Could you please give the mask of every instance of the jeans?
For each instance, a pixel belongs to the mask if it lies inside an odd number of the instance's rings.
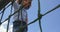
[[[14,22],[13,23],[13,32],[27,32],[27,26],[23,28],[19,28],[22,26],[25,26],[27,24],[23,21],[16,21]]]

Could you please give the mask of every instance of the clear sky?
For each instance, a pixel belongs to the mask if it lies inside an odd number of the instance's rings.
[[[60,32],[60,8],[57,9],[52,12],[48,14],[43,17],[42,16],[42,20],[41,18],[43,32]],[[43,14],[50,10],[59,4],[60,4],[60,0],[40,0],[41,6],[41,14]],[[35,19],[37,18],[38,12],[38,0],[33,0],[32,3],[32,4],[31,8],[27,11],[28,13],[28,22],[29,20],[28,24],[29,23]],[[40,32],[39,25],[38,21],[28,26],[28,32]],[[6,9],[3,19],[3,20],[6,19],[9,14],[10,10],[11,7],[7,8],[9,9]],[[6,28],[6,25],[4,25],[8,23],[6,22],[3,24],[2,25],[0,28],[0,32],[4,30],[5,32]],[[8,30],[11,30],[12,23],[11,21],[10,23],[10,29]],[[12,21],[12,19],[10,20]]]

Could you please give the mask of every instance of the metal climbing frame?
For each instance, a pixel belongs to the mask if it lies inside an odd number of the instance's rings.
[[[43,15],[39,12],[41,11],[40,8],[40,0],[38,0],[38,18],[37,18],[28,24],[29,25],[35,23],[38,19],[39,21],[40,31],[42,32],[42,30],[41,21],[40,21],[42,17],[51,12],[55,10],[60,7],[60,4],[55,7],[44,14]],[[14,13],[9,15],[8,18],[6,18],[2,23],[1,20],[2,20],[4,13],[5,9],[9,7],[11,4],[8,5],[8,6],[4,8],[3,6],[4,9],[3,10],[0,14],[2,13],[2,15],[0,19],[0,23],[1,22],[0,25],[3,23],[7,20],[8,20],[7,31],[5,32],[8,32],[9,25],[10,19],[13,15],[17,13],[17,12],[23,8],[23,6],[20,7],[20,9],[18,9],[18,11],[14,12]],[[23,26],[26,27],[26,26],[27,25]],[[2,8],[1,7],[1,9],[2,9]],[[12,10],[12,9],[11,8],[11,10]]]

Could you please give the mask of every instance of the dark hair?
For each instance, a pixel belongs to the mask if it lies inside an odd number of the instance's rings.
[[[22,0],[20,0],[19,3],[20,5],[22,2]]]
[[[32,0],[30,0],[30,4],[29,2],[30,5],[24,9],[29,9],[31,5]]]

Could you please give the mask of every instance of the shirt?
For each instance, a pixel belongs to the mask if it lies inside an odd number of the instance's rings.
[[[23,8],[23,9],[18,12],[15,14],[14,14],[13,18],[14,20],[12,21],[17,21],[18,20],[27,22],[27,13],[26,9]],[[14,13],[15,12],[18,10],[21,5],[19,4],[15,1],[13,4],[14,9]],[[22,14],[21,12],[22,10]]]

